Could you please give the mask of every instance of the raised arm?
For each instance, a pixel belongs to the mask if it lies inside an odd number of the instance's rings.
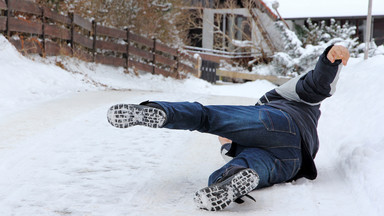
[[[330,96],[335,92],[339,73],[342,67],[341,62],[345,65],[347,64],[349,57],[349,53],[347,49],[342,46],[337,45],[328,47],[320,57],[316,65],[315,69],[307,73],[293,79],[288,82],[280,87],[276,88],[276,92],[282,96],[287,99],[304,103],[311,105],[317,105],[321,103],[321,101]]]

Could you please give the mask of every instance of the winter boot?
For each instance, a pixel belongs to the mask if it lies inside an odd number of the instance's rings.
[[[166,114],[161,108],[154,107],[145,105],[127,104],[116,104],[109,109],[107,115],[108,122],[113,126],[119,128],[125,128],[133,126],[140,125],[155,128],[159,128],[163,126],[167,119]]]
[[[253,170],[248,168],[240,167],[230,167],[217,182],[211,185],[196,192],[194,199],[195,202],[199,208],[211,211],[215,211],[222,210],[233,202],[242,203],[241,197],[248,196],[247,194],[256,188],[259,182],[259,177],[257,173]]]

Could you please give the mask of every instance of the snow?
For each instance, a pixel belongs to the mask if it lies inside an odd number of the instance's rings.
[[[234,40],[233,38],[232,43],[232,44],[236,46],[237,47],[246,48],[255,46],[254,45],[252,41],[248,41]]]
[[[261,95],[275,86],[264,80],[242,84],[231,84],[213,85],[193,77],[183,80],[177,80],[147,74],[133,75],[119,68],[84,62],[63,57],[52,57],[44,60],[39,57],[27,58],[20,54],[0,35],[0,173],[0,215],[76,215],[208,215],[213,214],[195,208],[192,197],[196,190],[206,186],[208,175],[224,164],[219,151],[220,147],[216,136],[196,132],[138,127],[119,129],[111,127],[106,120],[107,108],[116,103],[138,103],[145,100],[198,101],[204,104],[254,104]],[[320,176],[314,181],[303,179],[252,192],[257,202],[247,201],[243,205],[234,204],[223,211],[220,215],[367,215],[378,216],[383,215],[384,174],[383,169],[384,139],[382,123],[384,119],[382,91],[384,55],[377,55],[365,61],[360,58],[354,58],[343,68],[335,96],[323,102],[319,128],[321,146],[316,161]]]
[[[286,19],[292,18],[311,17],[332,17],[355,16],[367,16],[368,10],[368,0],[340,0],[336,1],[332,0],[325,0],[321,1],[315,0],[262,0],[274,11],[272,6],[273,2],[278,1],[279,5],[278,10],[282,17]],[[372,9],[372,15],[384,15],[384,1],[380,0],[373,0]]]

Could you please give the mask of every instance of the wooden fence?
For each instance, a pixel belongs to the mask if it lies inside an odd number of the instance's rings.
[[[32,2],[20,0],[0,0],[0,31],[7,36],[11,43],[21,51],[27,53],[35,53],[45,56],[70,55],[74,56],[86,61],[124,67],[155,74],[160,74],[177,78],[182,78],[184,73],[198,74],[197,61],[191,55],[179,52],[178,48],[173,48],[161,43],[155,39],[150,39],[134,34],[127,29],[119,29],[107,27],[100,25],[94,21],[90,21],[72,13],[65,16],[51,10],[50,8],[42,7]]]
[[[285,78],[269,75],[262,75],[247,73],[236,72],[232,71],[222,70],[216,70],[216,75],[219,76],[226,77],[234,79],[253,80],[251,81],[258,80],[267,80],[272,83],[278,86],[279,86],[285,83],[291,79],[289,78]]]

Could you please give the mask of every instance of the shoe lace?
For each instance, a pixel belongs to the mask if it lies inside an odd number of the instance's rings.
[[[255,203],[256,201],[257,200],[253,197],[247,194],[245,195],[240,197],[233,201],[239,204],[245,203],[243,202],[245,201],[241,198],[246,197],[254,201]]]

